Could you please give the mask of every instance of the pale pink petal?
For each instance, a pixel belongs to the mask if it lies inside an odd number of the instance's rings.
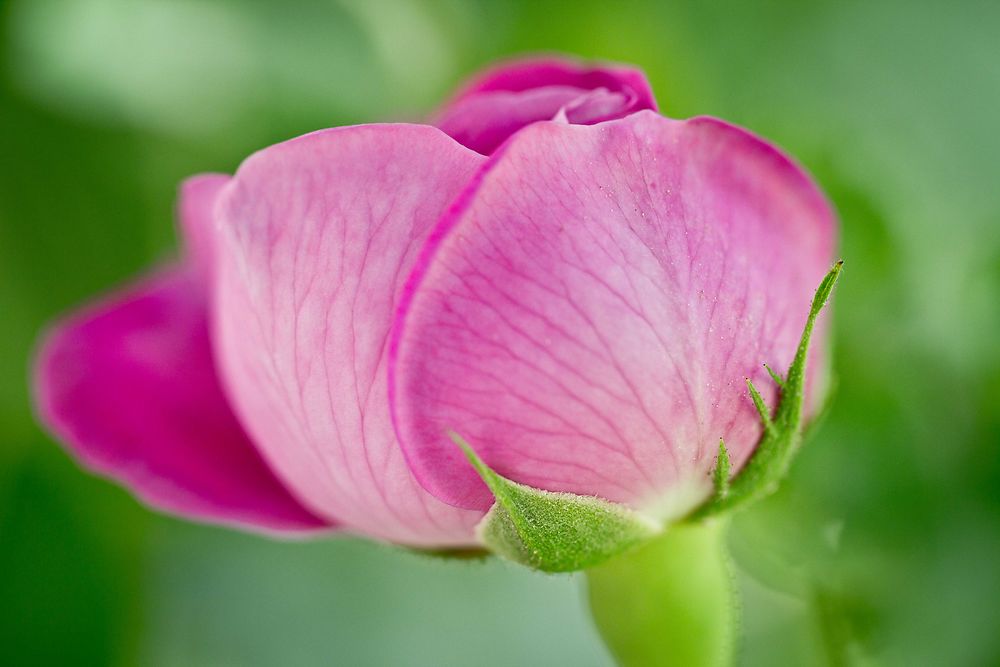
[[[42,343],[34,371],[35,400],[41,420],[88,469],[119,481],[150,506],[186,517],[269,532],[307,532],[329,527],[327,523],[303,508],[270,471],[234,417],[216,378],[209,340],[203,289],[193,270],[187,267],[168,269],[76,313],[54,326]]]
[[[548,57],[511,62],[489,70],[474,79],[438,115],[435,124],[466,147],[488,155],[518,130],[534,122],[553,119],[563,111],[563,119],[574,124],[591,124],[625,116],[643,109],[657,109],[651,88],[640,70],[618,65],[591,65],[566,59]]]
[[[479,513],[449,507],[424,491],[412,476],[393,433],[387,401],[386,350],[398,293],[431,227],[483,160],[432,127],[411,125],[372,125],[320,131],[261,151],[247,160],[221,195],[216,342],[227,386],[241,417],[268,460],[316,512],[339,519],[349,529],[375,537],[415,545],[469,544]]]
[[[719,438],[724,437],[737,468],[746,461],[762,430],[743,383],[750,376],[773,405],[776,393],[761,364],[783,369],[791,362],[815,288],[829,268],[835,231],[832,211],[811,180],[779,151],[744,131],[714,119],[670,120],[646,111],[624,119],[592,126],[540,123],[518,133],[479,173],[435,231],[408,284],[394,332],[390,377],[395,426],[408,460],[422,485],[445,502],[468,508],[488,508],[492,496],[445,433],[450,428],[466,438],[489,465],[507,477],[543,489],[599,496],[665,516],[677,516],[705,497]]]
[[[613,92],[603,88],[599,88],[587,92],[564,105],[556,114],[555,119],[570,123],[587,125],[622,117],[621,111],[627,104],[624,95],[619,92]]]
[[[200,280],[204,282],[204,289],[207,293],[212,273],[214,253],[215,224],[213,215],[215,201],[223,186],[230,180],[230,175],[207,173],[188,178],[182,183],[178,200],[178,217],[189,263],[193,263]]]

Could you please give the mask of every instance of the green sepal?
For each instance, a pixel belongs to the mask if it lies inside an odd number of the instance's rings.
[[[842,271],[843,261],[838,261],[823,279],[816,291],[795,357],[784,379],[768,367],[767,370],[780,388],[779,403],[772,417],[763,399],[751,381],[747,380],[748,391],[760,415],[764,430],[752,457],[721,493],[717,483],[715,493],[687,518],[698,519],[747,505],[774,492],[782,478],[786,475],[792,460],[803,438],[803,414],[805,371],[811,337],[817,317],[827,302]]]
[[[627,507],[594,497],[544,491],[514,482],[496,473],[480,459],[471,446],[456,433],[448,433],[453,441],[460,446],[472,465],[494,495],[496,501],[478,527],[479,539],[488,549],[505,558],[544,572],[571,572],[591,567],[646,541],[661,530],[657,524]]]
[[[731,465],[727,449],[723,440],[720,437],[719,447],[719,451],[713,471],[713,483],[715,495],[719,497],[723,497],[727,496],[729,492],[730,474]]]
[[[751,380],[748,377],[745,381],[753,403],[761,419],[765,433],[772,433],[775,429],[773,421],[763,398]]]
[[[765,369],[768,373],[772,379],[779,387],[783,386],[785,381],[783,377],[778,373],[771,368],[768,364],[764,363],[763,365]]]

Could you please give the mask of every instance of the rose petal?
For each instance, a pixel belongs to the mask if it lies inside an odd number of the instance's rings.
[[[613,91],[627,90],[634,94],[641,108],[655,109],[656,105],[654,94],[644,74],[637,68],[621,65],[607,64],[592,66],[565,58],[545,57],[511,61],[487,70],[474,78],[457,96],[456,102],[484,92],[504,91],[519,92],[550,86],[571,86],[587,90],[603,87]]]
[[[178,206],[178,216],[189,262],[193,263],[196,271],[206,290],[212,275],[212,267],[214,263],[215,225],[213,213],[216,200],[220,191],[230,179],[229,175],[208,173],[188,178],[182,183]]]
[[[487,71],[475,79],[439,114],[435,124],[462,144],[483,154],[490,154],[515,132],[534,122],[553,119],[564,109],[569,109],[564,120],[578,124],[591,124],[621,117],[642,109],[657,109],[651,88],[640,70],[621,66],[605,65],[593,67],[565,59],[546,58],[511,62]]]
[[[564,107],[588,92],[579,88],[560,86],[552,86],[523,92],[513,92],[501,91],[481,94],[455,103],[445,110],[435,122],[436,126],[460,143],[487,156],[518,130],[534,122],[552,119]]]
[[[609,91],[601,88],[590,91],[567,103],[556,114],[555,119],[568,123],[588,125],[620,117],[620,110],[626,106],[626,99],[622,93]]]
[[[483,159],[431,127],[412,125],[376,125],[320,131],[261,151],[244,163],[220,199],[220,225],[217,346],[228,388],[240,415],[270,462],[315,510],[367,535],[423,546],[472,543],[472,529],[481,514],[448,507],[424,491],[412,477],[393,434],[387,401],[386,348],[398,292],[430,228]]]
[[[186,517],[270,532],[304,532],[323,528],[329,525],[303,508],[273,475],[236,421],[215,375],[209,340],[203,289],[190,268],[174,268],[151,277],[77,313],[54,327],[42,344],[34,372],[35,398],[41,419],[86,467],[119,481],[151,506]]]
[[[788,368],[816,287],[829,267],[834,237],[833,212],[807,176],[776,149],[744,131],[708,117],[678,122],[642,111],[625,119],[589,127],[542,122],[522,131],[486,164],[434,233],[409,282],[394,331],[390,378],[396,431],[416,477],[434,495],[457,506],[482,509],[491,505],[490,493],[445,434],[450,428],[466,438],[491,468],[510,478],[542,489],[597,496],[665,516],[677,516],[705,497],[719,437],[724,437],[736,468],[746,461],[762,430],[743,383],[750,376],[773,404],[776,392],[761,363]]]

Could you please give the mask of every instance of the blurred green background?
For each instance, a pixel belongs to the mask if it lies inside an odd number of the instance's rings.
[[[587,616],[579,578],[539,576],[501,563],[446,563],[350,539],[282,544],[153,515],[116,486],[83,474],[35,424],[26,393],[27,362],[37,331],[51,317],[174,252],[172,205],[176,183],[195,171],[231,170],[253,149],[321,127],[391,118],[420,118],[466,74],[500,56],[553,49],[637,63],[649,73],[666,115],[715,114],[744,125],[780,143],[812,169],[840,210],[847,270],[836,298],[836,363],[841,385],[834,409],[780,494],[740,518],[732,537],[745,615],[740,665],[1000,665],[1000,60],[1000,3],[895,1],[635,2],[280,0],[2,0],[0,7],[0,665],[120,665],[609,665]]]

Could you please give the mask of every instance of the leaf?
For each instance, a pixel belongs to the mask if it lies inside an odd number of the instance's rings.
[[[747,505],[774,492],[780,481],[786,474],[803,438],[803,413],[805,369],[812,332],[817,318],[830,296],[839,278],[843,265],[842,259],[834,265],[817,288],[795,357],[784,380],[769,368],[769,372],[780,387],[780,399],[773,418],[754,384],[747,379],[748,389],[752,400],[760,415],[764,430],[760,441],[750,460],[725,489],[716,484],[716,491],[708,500],[690,515],[688,519],[699,519]]]
[[[461,447],[475,469],[497,499],[478,527],[479,535],[484,545],[500,556],[538,570],[549,572],[569,572],[591,567],[643,543],[659,532],[660,528],[655,522],[626,507],[594,497],[544,491],[511,481],[496,473],[481,460],[470,445],[456,433],[449,433],[452,440]]]

